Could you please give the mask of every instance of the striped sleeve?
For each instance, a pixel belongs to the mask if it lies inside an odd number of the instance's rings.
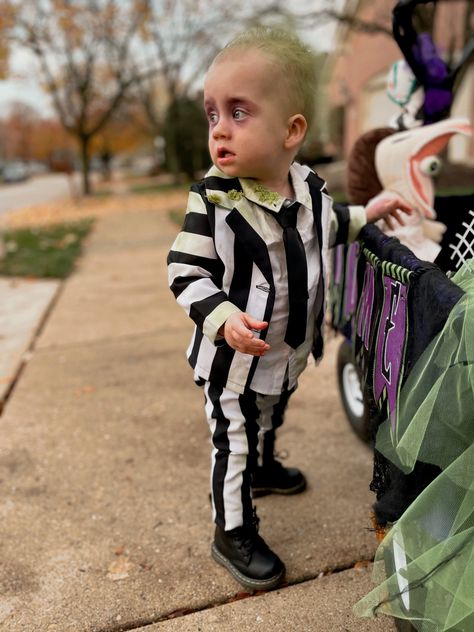
[[[229,302],[226,293],[222,290],[223,264],[216,253],[208,210],[209,203],[200,192],[198,185],[193,185],[189,194],[187,209],[183,225],[172,246],[167,258],[169,285],[178,303],[192,319],[200,330],[213,342],[219,342],[218,330],[227,319],[231,313],[240,312],[239,308]]]
[[[362,228],[367,222],[365,210],[364,206],[349,206],[342,204],[333,204],[331,220],[329,245],[331,247],[338,244],[342,244],[354,241]]]

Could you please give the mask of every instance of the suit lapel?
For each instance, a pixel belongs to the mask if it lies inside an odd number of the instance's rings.
[[[227,216],[225,221],[234,233],[235,237],[242,245],[244,250],[260,270],[272,289],[274,287],[273,274],[270,259],[265,241],[244,216],[241,209],[233,208]],[[238,263],[236,260],[235,264],[237,267]]]

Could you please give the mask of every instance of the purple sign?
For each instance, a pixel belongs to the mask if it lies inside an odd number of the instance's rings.
[[[346,279],[344,303],[344,315],[348,321],[355,312],[358,298],[357,285],[357,264],[359,252],[359,244],[355,242],[349,246],[347,255],[346,270]]]
[[[364,277],[363,287],[360,299],[360,304],[357,323],[357,334],[362,341],[366,350],[369,349],[374,299],[375,270],[369,262],[366,262]]]
[[[390,417],[392,428],[395,428],[396,420],[396,408],[398,388],[403,357],[405,347],[406,329],[407,299],[407,287],[400,282],[384,275],[383,279],[384,289],[384,299],[382,313],[380,318],[376,343],[376,351],[374,371],[374,392],[375,400],[379,402],[385,389],[388,402],[388,413]]]
[[[334,283],[338,286],[341,282],[343,264],[344,252],[344,246],[340,245],[335,248],[335,253],[334,276]]]

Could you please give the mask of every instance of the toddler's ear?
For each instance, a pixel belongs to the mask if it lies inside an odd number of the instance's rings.
[[[295,114],[288,119],[287,128],[287,135],[285,141],[285,147],[289,149],[293,149],[298,147],[304,139],[307,129],[307,122],[305,118],[302,114]]]

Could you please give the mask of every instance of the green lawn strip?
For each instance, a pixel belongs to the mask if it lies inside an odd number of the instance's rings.
[[[5,231],[3,235],[5,250],[5,256],[0,261],[0,275],[9,276],[21,276],[39,278],[66,278],[73,271],[75,262],[81,251],[82,242],[91,230],[94,219],[84,219],[79,221],[64,223],[42,227],[36,227]]]
[[[174,190],[181,190],[188,191],[190,186],[189,181],[185,183],[176,184],[174,183],[152,183],[131,185],[129,189],[130,192],[136,194],[149,194],[160,193],[169,191]]]
[[[168,215],[171,221],[175,224],[179,226],[182,226],[184,220],[185,212],[182,208],[178,208],[180,209],[173,209],[169,211]]]

